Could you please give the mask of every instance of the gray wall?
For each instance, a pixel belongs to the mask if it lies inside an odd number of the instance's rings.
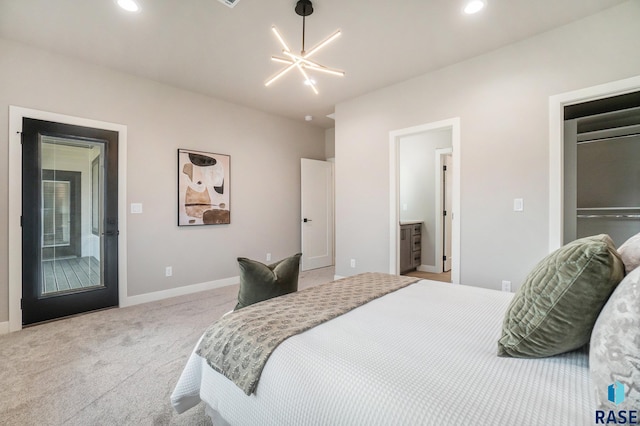
[[[89,64],[0,39],[0,112],[0,150],[0,249],[0,322],[8,320],[8,149],[8,106],[12,105],[128,125],[128,163],[127,168],[128,202],[143,202],[144,214],[128,215],[128,292],[130,296],[231,277],[238,275],[236,256],[245,256],[263,260],[269,251],[275,260],[300,250],[300,158],[325,159],[325,130],[301,122],[297,122]],[[177,228],[177,148],[186,148],[231,155],[231,225]],[[173,277],[164,277],[164,266],[173,266]]]
[[[364,271],[389,271],[389,131],[455,117],[461,118],[461,211],[456,213],[461,220],[461,283],[499,289],[501,280],[511,280],[516,289],[531,268],[546,254],[548,246],[549,170],[549,96],[640,74],[640,56],[638,50],[640,35],[640,1],[634,0],[574,23],[472,59],[336,105],[336,274],[345,276]],[[513,200],[524,197],[525,212],[513,213]],[[357,268],[349,268],[350,258],[357,259]]]
[[[325,130],[325,158],[327,159],[331,158],[335,158],[335,128],[330,128]]]

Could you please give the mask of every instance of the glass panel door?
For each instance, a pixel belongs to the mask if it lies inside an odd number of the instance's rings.
[[[41,136],[40,141],[42,183],[41,187],[42,217],[42,254],[41,258],[42,282],[40,296],[47,296],[62,292],[73,292],[103,286],[102,261],[102,237],[100,233],[100,224],[103,219],[100,202],[104,197],[104,185],[101,181],[104,150],[104,143],[47,136]]]
[[[23,325],[30,324],[112,306],[118,306],[117,254],[118,224],[117,190],[118,186],[118,132],[24,118],[22,140],[23,200],[22,231]]]

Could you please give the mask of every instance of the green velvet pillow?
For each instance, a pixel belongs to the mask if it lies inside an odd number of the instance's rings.
[[[617,285],[624,276],[624,265],[609,236],[604,234],[573,241],[545,257],[531,272],[514,297],[505,315],[501,337],[498,343],[498,355],[525,358],[548,357],[576,349],[588,343],[595,322],[602,308]]]
[[[240,267],[240,287],[238,295],[238,302],[234,311],[258,302],[297,291],[299,270],[300,253],[270,265],[266,265],[260,262],[241,257],[237,259]]]

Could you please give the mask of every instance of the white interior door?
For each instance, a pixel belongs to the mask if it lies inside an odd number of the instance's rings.
[[[309,270],[333,265],[333,241],[334,237],[333,208],[333,164],[325,161],[301,159],[301,201],[302,271]]]
[[[451,154],[444,156],[444,163],[445,167],[444,174],[444,199],[443,201],[445,214],[444,217],[444,228],[443,226],[444,233],[443,237],[444,245],[444,256],[445,256],[443,268],[444,272],[450,271],[452,262],[452,246],[451,242],[452,226],[452,191],[453,185],[452,178],[453,174],[452,171],[453,163]]]

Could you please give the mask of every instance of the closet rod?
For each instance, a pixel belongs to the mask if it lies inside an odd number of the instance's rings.
[[[640,219],[640,214],[619,214],[621,215],[613,214],[607,214],[597,215],[599,214],[591,215],[583,215],[579,214],[576,218],[583,219],[605,218],[618,219]]]
[[[577,208],[576,210],[580,211],[587,210],[593,210],[610,211],[614,211],[635,210],[640,210],[640,207],[587,207],[585,208]]]
[[[609,140],[625,138],[640,136],[640,133],[632,133],[632,134],[617,136],[613,136],[594,139],[587,140],[583,141],[578,141],[577,144],[583,144],[596,142],[609,141]]]

